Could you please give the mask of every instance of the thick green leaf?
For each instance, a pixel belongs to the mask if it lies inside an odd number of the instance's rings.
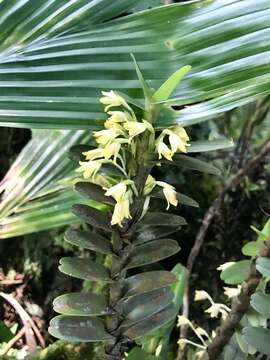
[[[131,254],[130,259],[126,267],[128,269],[157,262],[168,257],[173,255],[178,252],[180,248],[178,244],[175,240],[167,239],[163,239],[161,240],[151,241],[151,242],[141,245],[135,247]]]
[[[183,225],[187,225],[186,221],[183,217],[173,214],[158,212],[148,212],[144,217],[139,223],[140,226],[173,226],[177,227]]]
[[[257,255],[261,247],[259,243],[256,241],[251,241],[244,245],[241,250],[243,254],[243,255],[248,256],[252,256],[252,257]]]
[[[181,193],[177,193],[177,197],[180,205],[184,205],[194,207],[199,207],[199,205],[197,201],[190,197],[186,195]]]
[[[137,342],[142,345],[143,349],[144,349],[149,353],[155,353],[158,347],[161,349],[160,356],[162,359],[166,359],[169,349],[168,350],[171,332],[173,331],[175,325],[174,320],[172,320],[155,331],[146,337],[145,336],[140,339],[137,339]],[[172,273],[177,277],[177,281],[173,284],[172,283],[171,289],[173,293],[173,303],[178,313],[182,304],[184,292],[186,286],[187,272],[186,268],[179,263],[173,268]]]
[[[125,318],[121,324],[121,328],[127,328],[134,324],[147,318],[160,311],[169,305],[172,301],[173,296],[170,287],[165,287],[130,297],[122,303]]]
[[[107,231],[111,231],[110,224],[109,217],[107,214],[100,211],[89,206],[82,204],[76,204],[72,206],[72,212],[78,217],[90,225],[94,227],[102,229]]]
[[[110,278],[110,274],[108,269],[102,265],[87,258],[81,258],[65,257],[60,259],[60,263],[59,270],[63,273],[73,277],[86,280],[97,281],[112,282],[112,279]]]
[[[70,293],[62,295],[53,300],[53,305],[54,311],[64,315],[83,316],[95,316],[111,314],[110,313],[107,302],[105,296],[91,293],[84,293],[78,292],[80,293]]]
[[[154,94],[153,97],[155,101],[155,102],[159,102],[166,101],[177,87],[184,76],[191,70],[191,66],[189,65],[185,65],[172,74],[159,88]]]
[[[256,261],[256,267],[259,272],[264,276],[266,277],[270,277],[270,259],[265,257],[259,257]]]
[[[251,296],[251,305],[254,309],[265,317],[268,318],[270,318],[270,295],[264,294],[260,292],[257,292]]]
[[[175,154],[173,158],[173,162],[170,164],[175,165],[189,169],[211,174],[216,175],[220,175],[220,170],[218,169],[214,166],[206,162],[199,159],[184,155],[176,154]]]
[[[76,188],[74,189],[80,193],[80,194],[98,202],[110,204],[114,205],[115,203],[114,198],[110,197],[104,195],[105,191],[102,188],[102,187],[92,183],[88,182],[77,182],[74,187]]]
[[[235,333],[237,342],[239,346],[243,353],[248,354],[254,355],[257,351],[256,349],[247,343],[243,337],[241,332],[240,331],[236,331]]]
[[[176,280],[175,275],[168,271],[164,271],[154,271],[146,272],[129,277],[125,280],[124,289],[124,293],[123,297],[125,298],[136,295],[144,293],[167,286],[173,284]]]
[[[222,271],[220,276],[223,281],[227,284],[233,285],[236,284],[241,284],[248,277],[250,269],[251,262],[248,260],[241,260],[231,265]]]
[[[103,322],[99,318],[89,317],[70,316],[64,315],[60,315],[55,317],[51,320],[50,325],[48,330],[51,335],[59,339],[75,342],[84,342],[107,341],[113,341],[114,339],[110,334],[106,332],[104,326]]]
[[[206,1],[179,4],[158,8],[94,25],[102,20],[107,20],[134,6],[134,2],[126,0],[70,1],[64,4],[56,0],[46,1],[42,6],[34,0],[26,0],[18,4],[13,0],[2,0],[1,5],[0,47],[2,51],[0,57],[0,118],[2,125],[36,127],[62,127],[95,129],[101,125],[104,118],[103,111],[97,100],[101,90],[115,89],[137,98],[141,98],[140,85],[136,77],[130,53],[134,54],[146,79],[152,88],[158,88],[172,72],[190,63],[192,70],[183,80],[175,93],[171,104],[182,105],[192,105],[179,110],[179,123],[186,125],[206,120],[220,113],[253,100],[260,95],[269,94],[269,68],[270,34],[268,25],[270,20],[270,4],[268,0],[249,0],[225,2],[221,1],[210,2]]]
[[[234,145],[232,140],[224,139],[215,139],[217,140],[197,141],[188,143],[191,145],[187,147],[188,154],[189,153],[203,152],[219,150],[223,149],[230,148]]]
[[[236,339],[235,333],[230,340],[230,341],[225,347],[223,352],[224,360],[247,360],[247,354],[243,353],[240,348]]]
[[[77,246],[94,251],[104,254],[110,254],[112,253],[112,249],[109,240],[100,235],[99,234],[88,231],[82,230],[78,230],[70,228],[66,231],[65,236],[65,240],[70,243]]]
[[[149,241],[158,239],[164,237],[177,231],[181,228],[180,226],[176,227],[176,226],[148,226],[142,226],[138,228],[135,236],[136,236],[134,243],[137,244],[144,243]]]
[[[243,329],[243,336],[246,342],[262,353],[269,355],[270,355],[270,340],[269,342],[270,336],[270,330],[268,329],[256,327],[247,327]]]
[[[127,329],[123,332],[123,335],[125,335],[132,339],[135,339],[139,337],[147,335],[147,334],[163,325],[176,317],[177,312],[174,306],[172,304],[167,307],[158,313],[157,313],[146,319],[134,325]]]

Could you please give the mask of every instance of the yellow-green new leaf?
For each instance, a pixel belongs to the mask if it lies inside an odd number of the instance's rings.
[[[154,94],[153,97],[156,103],[157,102],[162,102],[167,100],[179,84],[184,76],[191,70],[191,65],[187,65],[182,67],[172,74],[160,87]]]

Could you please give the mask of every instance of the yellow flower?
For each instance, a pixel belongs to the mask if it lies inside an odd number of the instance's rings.
[[[120,96],[112,90],[108,92],[102,91],[102,94],[104,96],[100,98],[100,102],[105,105],[105,112],[106,112],[112,107],[123,106],[127,108],[129,108],[129,107],[126,101]]]
[[[162,157],[162,156],[167,159],[167,160],[172,161],[172,154],[173,156],[171,149],[161,140],[156,143],[156,148],[159,155],[159,159],[163,158]]]
[[[129,201],[127,198],[116,203],[113,214],[111,222],[111,225],[119,225],[121,228],[122,224],[122,221],[125,219],[131,218],[130,212],[129,209]]]
[[[98,144],[105,146],[109,143],[111,143],[119,134],[119,132],[117,130],[113,129],[105,129],[107,130],[103,130],[96,132],[94,132],[94,136]]]
[[[146,195],[150,194],[154,187],[155,187],[156,183],[156,181],[153,176],[150,175],[149,174],[145,183],[144,190],[144,195]]]
[[[105,196],[111,196],[118,202],[124,200],[127,190],[127,185],[124,183],[126,182],[121,182],[117,184],[108,189],[105,193]]]
[[[79,162],[80,166],[76,171],[79,172],[83,172],[83,176],[86,180],[86,178],[94,177],[99,170],[102,164],[101,162],[97,161],[90,161],[92,160],[85,162]]]
[[[224,293],[228,298],[232,298],[237,296],[239,295],[241,290],[241,286],[239,284],[237,288],[225,287],[223,287],[224,291]]]
[[[129,137],[133,138],[134,137],[142,133],[147,129],[147,125],[145,123],[134,121],[130,121],[125,123],[124,124],[124,128],[128,131],[129,135]]]
[[[204,311],[207,313],[209,313],[211,318],[217,318],[220,312],[223,320],[225,320],[227,316],[230,311],[230,307],[229,309],[226,305],[218,303],[213,303],[209,308]]]
[[[202,290],[197,290],[195,291],[195,295],[194,299],[195,301],[199,301],[211,298],[209,294],[206,291]]]
[[[173,154],[178,151],[186,153],[187,152],[186,147],[187,147],[187,143],[186,140],[181,139],[179,136],[174,133],[173,133],[169,135],[169,140],[171,147],[172,152]]]
[[[163,193],[167,201],[167,210],[169,209],[170,205],[176,206],[178,205],[177,192],[176,192],[174,187],[166,182],[158,181],[155,183],[163,188]]]
[[[184,325],[189,325],[190,323],[189,319],[183,315],[179,315],[178,318],[177,326],[180,327]]]
[[[177,134],[177,136],[181,138],[183,140],[189,141],[189,137],[185,129],[179,125],[178,125],[174,127],[173,127],[172,131]]]
[[[86,158],[86,160],[95,160],[95,159],[103,157],[103,150],[99,148],[95,148],[97,149],[90,150],[86,152],[83,152],[83,156],[84,154]]]
[[[113,155],[114,159],[115,162],[121,148],[121,144],[120,143],[115,141],[115,142],[112,143],[105,146],[105,148],[103,150],[103,155],[105,159],[110,159]]]
[[[132,118],[127,112],[123,111],[110,111],[107,113],[111,116],[107,120],[115,123],[120,123],[132,120]]]

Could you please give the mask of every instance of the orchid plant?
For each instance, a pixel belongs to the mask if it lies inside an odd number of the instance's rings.
[[[73,213],[88,224],[91,229],[79,226],[68,230],[66,234],[66,240],[75,245],[106,255],[103,265],[88,258],[64,258],[60,260],[60,271],[76,278],[89,280],[103,284],[93,293],[72,293],[59,296],[54,302],[54,310],[61,314],[52,319],[49,330],[51,334],[58,338],[74,341],[105,341],[105,354],[108,359],[122,359],[131,342],[148,334],[155,329],[176,318],[177,312],[172,301],[171,285],[176,281],[175,276],[170,271],[156,270],[134,272],[134,269],[157,262],[178,252],[180,248],[176,240],[164,238],[186,224],[185,219],[178,215],[151,211],[150,201],[152,197],[163,198],[167,203],[167,211],[171,205],[175,207],[182,202],[190,205],[193,200],[186,196],[181,196],[171,184],[155,179],[152,173],[155,166],[164,166],[174,164],[201,169],[203,163],[185,155],[192,146],[186,129],[175,121],[174,125],[162,128],[158,125],[160,116],[170,117],[170,124],[175,111],[166,104],[167,100],[184,75],[190,70],[190,65],[176,71],[156,92],[148,86],[134,58],[138,78],[141,82],[145,98],[145,105],[139,102],[115,91],[103,92],[100,101],[104,106],[107,117],[102,130],[92,133],[96,144],[84,151],[77,172],[82,174],[83,179],[75,183],[75,190],[87,197],[102,203],[100,210],[80,204],[73,205]]]

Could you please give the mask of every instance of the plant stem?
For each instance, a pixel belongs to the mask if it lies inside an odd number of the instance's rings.
[[[113,250],[115,255],[112,260],[111,273],[111,278],[115,281],[109,288],[109,307],[114,310],[115,314],[107,318],[107,329],[116,339],[115,344],[110,344],[105,347],[106,360],[122,360],[126,351],[128,350],[127,346],[130,342],[130,340],[119,335],[119,326],[123,318],[121,300],[126,273],[125,266],[130,257],[133,247],[130,241],[133,233],[133,225],[139,217],[142,210],[142,205],[145,200],[141,196],[133,203],[132,212],[136,215],[124,224],[123,228],[118,231],[113,233],[111,239]],[[139,193],[142,193],[146,180],[151,169],[143,166],[138,166],[135,183]]]

